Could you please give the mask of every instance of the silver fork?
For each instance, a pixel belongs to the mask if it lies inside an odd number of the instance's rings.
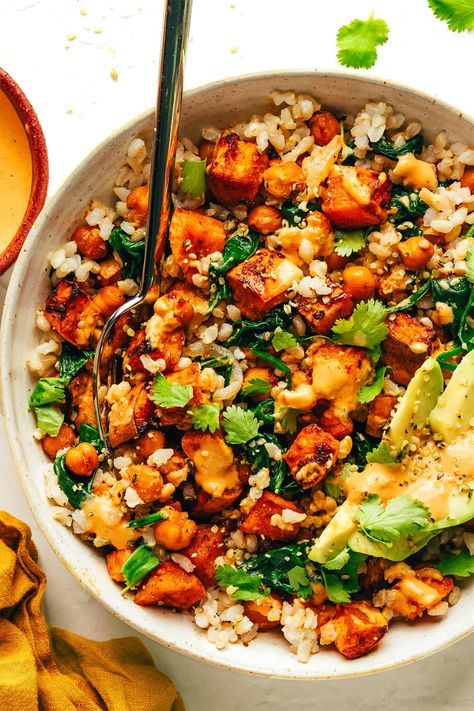
[[[154,280],[156,265],[163,253],[169,215],[172,178],[182,98],[185,51],[189,29],[192,0],[165,0],[161,56],[158,78],[158,84],[150,178],[149,208],[146,231],[143,267],[138,293],[117,309],[109,318],[105,324],[95,352],[93,367],[94,397],[94,407],[98,430],[103,441],[108,446],[107,433],[103,423],[101,407],[99,401],[99,391],[101,387],[101,363],[102,353],[114,326],[119,318],[142,303]]]

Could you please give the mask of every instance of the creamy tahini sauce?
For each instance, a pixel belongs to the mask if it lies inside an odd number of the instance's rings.
[[[353,475],[342,483],[346,498],[358,504],[367,493],[378,494],[383,501],[402,495],[407,495],[424,503],[429,509],[433,518],[438,520],[449,516],[449,501],[451,496],[461,490],[461,486],[469,485],[474,486],[474,460],[472,455],[474,444],[474,430],[461,436],[444,449],[436,446],[431,440],[421,447],[419,451],[406,457],[401,465],[389,465],[374,463],[368,464],[364,470]]]
[[[2,208],[0,212],[0,253],[6,248],[16,233],[22,221],[28,206],[32,184],[32,162],[30,148],[26,131],[12,104],[4,93],[0,90],[0,196]]]
[[[116,548],[121,549],[129,547],[131,542],[139,536],[134,529],[127,528],[127,521],[114,500],[107,497],[92,496],[84,502],[82,509],[88,520],[87,533],[95,534],[98,539],[103,543],[108,542]]]

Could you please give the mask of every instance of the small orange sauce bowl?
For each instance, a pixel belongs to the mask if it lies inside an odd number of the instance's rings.
[[[18,85],[4,70],[0,68],[0,274],[6,271],[16,259],[27,236],[45,201],[48,183],[48,161],[46,143],[38,118],[32,106]]]

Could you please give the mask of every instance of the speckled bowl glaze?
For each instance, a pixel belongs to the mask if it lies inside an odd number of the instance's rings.
[[[28,138],[32,160],[32,185],[28,205],[18,230],[8,245],[0,254],[0,274],[6,271],[16,259],[27,236],[35,220],[38,216],[45,202],[48,184],[48,159],[45,139],[37,116],[33,108],[23,92],[18,85],[4,70],[0,68],[0,89],[8,98],[12,104],[24,127]]]
[[[280,634],[262,633],[247,647],[237,644],[220,651],[208,642],[205,634],[192,624],[189,616],[162,609],[140,607],[119,595],[119,588],[108,576],[102,555],[55,521],[45,494],[42,470],[47,461],[40,446],[32,438],[33,420],[27,409],[27,400],[34,383],[25,366],[25,354],[37,344],[34,324],[37,305],[44,301],[48,291],[46,253],[60,245],[80,222],[85,209],[92,198],[112,200],[111,187],[129,141],[135,136],[151,137],[152,115],[150,111],[118,131],[95,150],[66,181],[44,212],[41,220],[28,237],[14,270],[7,295],[2,327],[1,376],[4,412],[10,444],[24,491],[39,525],[52,547],[74,577],[112,613],[139,631],[166,646],[217,666],[249,673],[291,679],[321,679],[351,677],[387,670],[425,657],[468,635],[474,629],[474,581],[464,585],[463,597],[444,619],[411,625],[395,624],[373,653],[350,662],[333,650],[324,649],[306,664],[299,664]],[[381,81],[343,74],[312,71],[297,71],[254,75],[219,82],[190,91],[185,95],[181,133],[197,139],[202,125],[228,126],[255,113],[271,110],[267,96],[272,89],[292,90],[317,96],[322,104],[341,113],[354,113],[369,100],[384,100],[411,117],[422,119],[428,140],[441,129],[447,129],[451,140],[472,141],[473,123],[459,111],[413,90]]]

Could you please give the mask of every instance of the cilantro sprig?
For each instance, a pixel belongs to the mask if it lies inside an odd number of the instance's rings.
[[[297,346],[298,342],[295,336],[291,333],[287,331],[279,331],[274,334],[272,341],[272,345],[274,349],[278,352],[285,349]]]
[[[337,35],[338,59],[343,66],[357,68],[369,68],[373,66],[377,58],[377,47],[386,43],[389,35],[389,28],[384,20],[375,18],[372,13],[366,21],[356,19],[340,28]]]
[[[259,428],[259,422],[251,410],[245,410],[235,405],[230,405],[224,412],[222,422],[222,426],[225,432],[225,440],[230,444],[244,444],[257,436]]]
[[[217,581],[221,587],[228,588],[236,588],[228,594],[232,599],[247,600],[256,600],[270,595],[270,589],[265,587],[262,576],[256,575],[251,575],[228,564],[224,564],[217,567],[215,572]]]
[[[271,387],[269,382],[261,378],[253,378],[249,380],[247,385],[242,389],[241,393],[243,397],[247,397],[252,395],[267,394],[270,392]]]
[[[354,230],[349,231],[345,230],[335,230],[335,252],[342,257],[348,257],[364,248],[366,243],[366,230],[362,229]]]
[[[177,383],[173,383],[166,379],[161,373],[157,373],[154,378],[154,382],[151,388],[151,399],[158,405],[163,408],[182,407],[186,406],[193,398],[193,389],[192,385],[185,385]]]
[[[444,575],[453,575],[459,577],[467,577],[472,574],[474,574],[474,555],[470,555],[467,549],[464,549],[460,554],[446,554],[443,558],[437,565],[438,570]]]
[[[428,0],[428,4],[437,18],[446,21],[450,30],[456,32],[460,32],[472,29],[474,26],[474,0]]]
[[[357,304],[352,315],[349,319],[341,319],[337,320],[332,330],[333,340],[338,343],[357,346],[372,350],[378,347],[387,335],[388,329],[384,322],[387,316],[387,310],[381,301],[370,299],[367,301],[362,301]]]
[[[378,446],[373,449],[366,454],[366,462],[369,463],[392,464],[396,464],[396,459],[392,456],[389,445],[385,442],[380,442]]]
[[[355,516],[363,533],[372,540],[391,546],[399,536],[409,537],[415,534],[427,526],[430,520],[430,511],[422,502],[405,495],[399,496],[388,501],[385,506],[378,494],[369,494],[362,502]]]
[[[209,404],[205,405],[194,406],[190,411],[191,418],[194,429],[204,431],[208,430],[212,433],[219,429],[220,407],[218,404]]]
[[[359,390],[357,397],[358,402],[364,404],[372,401],[381,393],[383,386],[385,373],[387,369],[387,365],[377,369],[375,377],[372,383],[369,385],[362,386]]]

